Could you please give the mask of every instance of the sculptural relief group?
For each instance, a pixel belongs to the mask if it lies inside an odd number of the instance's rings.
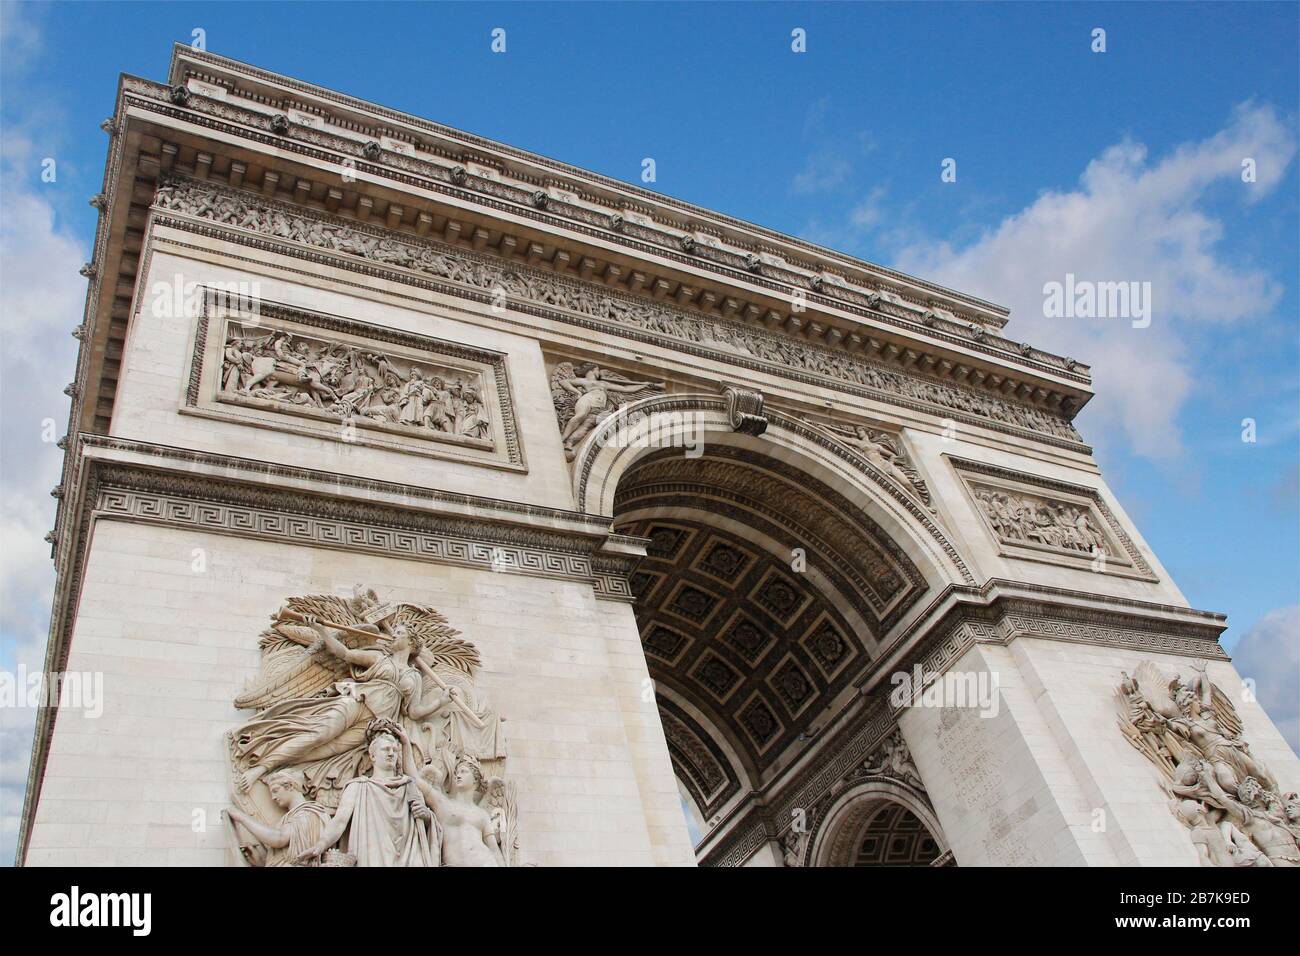
[[[1249,744],[1242,738],[1242,723],[1227,695],[1207,678],[1205,662],[1197,662],[1190,677],[1165,675],[1151,662],[1143,662],[1132,676],[1125,673],[1117,692],[1120,709],[1119,725],[1128,740],[1160,769],[1172,814],[1188,828],[1202,866],[1300,866],[1300,795],[1294,792],[1282,794],[1270,770],[1250,752]]]
[[[516,793],[501,775],[506,753],[500,720],[474,685],[480,655],[435,609],[415,604],[381,602],[375,591],[358,589],[351,599],[324,595],[290,598],[259,638],[263,667],[259,681],[236,699],[235,705],[255,714],[228,734],[234,808],[227,810],[227,823],[242,860],[254,866],[503,866],[516,864]]]
[[[157,208],[275,238],[443,279],[518,301],[562,309],[681,342],[699,345],[722,354],[773,363],[787,369],[838,380],[876,391],[1070,441],[1080,441],[1070,420],[1036,407],[984,392],[880,366],[842,352],[813,346],[776,333],[669,308],[655,302],[614,294],[592,285],[497,262],[402,235],[382,236],[343,222],[322,220],[275,202],[178,178],[163,184],[154,196]]]
[[[979,487],[975,489],[975,498],[1000,540],[1010,543],[1029,543],[1076,552],[1114,556],[1114,551],[1105,534],[1096,524],[1085,509],[1073,504],[993,488]]]
[[[566,362],[558,363],[551,375],[551,392],[561,430],[561,436],[567,460],[572,461],[578,444],[599,425],[624,406],[641,399],[665,393],[665,383],[632,380],[591,363]]]
[[[228,328],[222,356],[221,393],[298,408],[312,408],[344,420],[401,426],[439,436],[450,436],[485,441],[491,437],[491,419],[476,381],[412,361],[403,362],[385,354],[342,343],[325,341],[282,330],[246,329],[233,321]]]

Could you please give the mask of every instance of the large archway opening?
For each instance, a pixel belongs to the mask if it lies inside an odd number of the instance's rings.
[[[881,638],[927,591],[927,582],[913,561],[852,499],[796,466],[756,450],[720,445],[695,458],[671,448],[645,455],[622,475],[614,501],[615,530],[647,539],[647,555],[631,579],[635,613],[688,823],[698,844],[734,804],[762,784],[854,694],[853,681],[879,652]]]
[[[667,395],[636,402],[620,411],[618,435],[603,425],[586,438],[574,455],[574,493],[579,509],[612,518],[614,531],[646,539],[646,557],[631,578],[635,614],[687,822],[699,853],[707,854],[713,834],[724,839],[730,813],[789,768],[857,694],[856,686],[897,635],[949,584],[973,584],[969,570],[938,524],[930,503],[878,462],[807,420],[768,409],[761,434],[739,426],[728,401],[705,395]]]
[[[877,778],[860,784],[841,794],[822,819],[804,861],[807,865],[825,867],[898,867],[952,865],[946,838],[935,814],[924,794],[912,787],[896,780]]]

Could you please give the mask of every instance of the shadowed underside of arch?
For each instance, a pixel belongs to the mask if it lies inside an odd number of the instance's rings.
[[[726,403],[715,395],[677,394],[642,399],[623,407],[592,431],[574,453],[573,493],[580,511],[614,517],[617,499],[626,493],[625,476],[667,448],[684,457],[683,450],[706,451],[710,458],[725,458],[730,448],[747,451],[786,466],[784,476],[797,487],[816,485],[816,492],[833,491],[837,500],[833,510],[849,514],[855,524],[866,518],[882,539],[896,542],[896,550],[907,553],[930,585],[975,584],[974,576],[929,509],[891,475],[868,460],[863,453],[820,428],[795,416],[774,410],[765,412],[766,430],[760,435],[740,432],[732,425]],[[783,501],[768,503],[783,511]]]
[[[940,854],[937,842],[917,816],[901,805],[883,801],[869,817],[854,841],[855,851],[850,865],[857,867],[882,866],[929,866]]]
[[[949,850],[946,838],[931,805],[923,793],[898,781],[880,778],[867,781],[841,794],[824,815],[809,849],[806,861],[808,865],[826,867],[883,866],[929,866]]]
[[[699,710],[695,720],[673,705],[660,709],[676,769],[706,818],[740,789],[755,786],[778,755],[829,716],[828,708],[870,664],[881,636],[927,592],[927,581],[907,554],[854,502],[790,464],[740,447],[712,446],[700,457],[688,457],[679,449],[662,449],[646,455],[622,476],[614,503],[616,530],[648,539],[647,556],[632,578],[638,624],[652,677]],[[734,753],[751,780],[733,780],[724,753]]]

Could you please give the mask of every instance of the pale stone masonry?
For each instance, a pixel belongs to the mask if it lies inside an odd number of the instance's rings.
[[[588,172],[180,45],[165,84],[124,75],[114,113],[89,293],[52,551],[58,572],[48,669],[103,674],[103,714],[47,709],[39,720],[18,859],[26,865],[388,865],[394,858],[351,822],[385,786],[409,795],[381,817],[409,865],[1283,865],[1300,861],[1300,765],[1217,644],[1224,617],[1192,608],[1108,487],[1072,419],[1092,395],[1087,365],[1007,339],[999,306]],[[925,688],[961,686],[979,699],[927,699]]]

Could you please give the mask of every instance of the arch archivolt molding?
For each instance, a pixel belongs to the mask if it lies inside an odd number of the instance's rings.
[[[688,695],[661,681],[656,681],[656,700],[671,759],[678,777],[684,784],[707,822],[727,807],[737,795],[747,792],[753,785],[752,771],[740,757],[734,743],[716,724],[715,720],[695,706]]]
[[[873,776],[856,783],[829,803],[810,831],[811,839],[805,841],[801,853],[795,857],[796,865],[827,867],[851,865],[865,828],[886,802],[901,805],[917,817],[934,838],[942,854],[950,850],[943,830],[924,790],[901,780],[883,776]]]
[[[764,413],[769,425],[761,437],[737,432],[731,423],[725,398],[701,393],[650,396],[625,405],[586,436],[575,452],[573,464],[574,499],[580,512],[609,517],[613,516],[615,494],[622,477],[647,454],[666,447],[730,446],[757,452],[814,475],[849,498],[901,545],[933,586],[976,583],[966,562],[925,505],[861,453],[823,429],[782,412],[769,409]]]
[[[787,813],[774,819],[775,831],[787,866],[851,866],[865,828],[886,803],[902,806],[918,818],[934,838],[942,856],[950,848],[907,744],[895,723],[881,734],[865,759],[858,758],[845,770],[830,776],[822,776],[818,786],[804,789],[798,797],[783,802]]]

